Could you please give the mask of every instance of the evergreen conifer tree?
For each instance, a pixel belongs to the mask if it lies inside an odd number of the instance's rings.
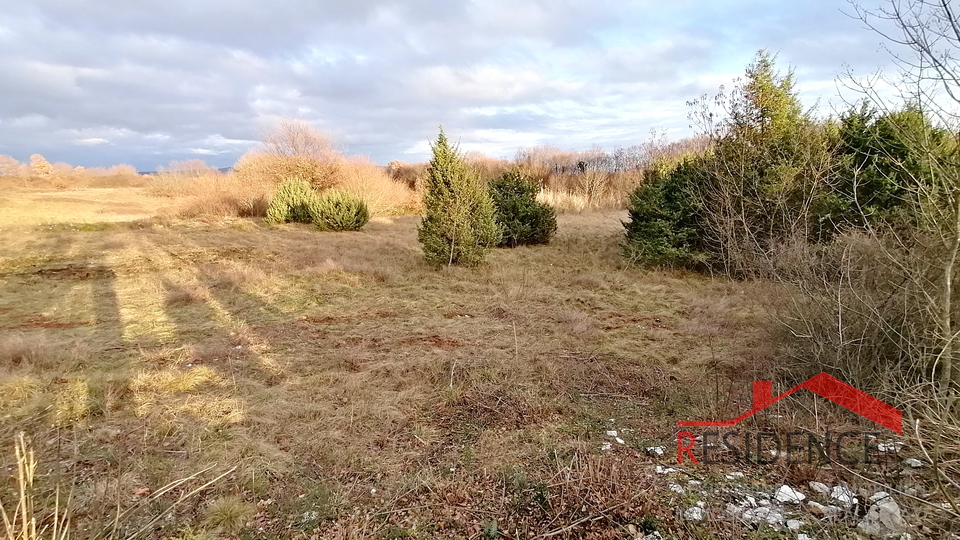
[[[426,260],[433,265],[457,265],[474,266],[482,262],[488,250],[500,240],[501,234],[494,218],[494,206],[487,187],[477,175],[468,170],[456,147],[451,146],[441,127],[437,140],[432,146],[433,157],[428,165],[424,199],[425,215],[418,229],[418,239],[422,246]]]

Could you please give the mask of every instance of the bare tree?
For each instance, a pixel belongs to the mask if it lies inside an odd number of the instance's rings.
[[[879,8],[867,9],[850,0],[856,15],[870,29],[887,40],[882,46],[888,51],[904,80],[895,84],[928,112],[949,119],[957,119],[957,111],[947,106],[941,97],[945,96],[955,104],[960,104],[960,24],[950,0],[890,0]]]
[[[303,120],[291,119],[282,119],[275,128],[267,131],[262,137],[265,153],[291,157],[304,157],[321,161],[329,161],[337,159],[340,155],[330,138],[316,130]]]

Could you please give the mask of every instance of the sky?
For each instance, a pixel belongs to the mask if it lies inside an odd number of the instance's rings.
[[[178,160],[201,159],[218,168],[232,165],[242,153],[256,146],[260,135],[283,118],[300,118],[331,137],[347,155],[365,155],[377,163],[425,161],[440,124],[463,151],[475,150],[497,158],[513,158],[518,148],[547,145],[578,151],[596,145],[608,150],[646,142],[654,129],[674,140],[690,135],[687,101],[733,83],[760,48],[773,51],[782,69],[793,68],[802,102],[827,112],[841,104],[836,79],[848,70],[861,77],[891,66],[889,54],[881,48],[882,38],[864,27],[845,0],[641,0],[128,0],[5,0],[0,15],[0,153],[26,162],[36,152],[51,160],[89,167],[129,163],[144,172]]]

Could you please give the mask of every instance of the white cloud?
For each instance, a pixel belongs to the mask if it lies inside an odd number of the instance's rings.
[[[229,139],[218,133],[206,137],[203,141],[205,145],[212,146],[223,149],[228,149],[245,148],[257,144],[257,141],[246,139]]]
[[[110,142],[108,139],[97,137],[91,137],[89,138],[78,139],[74,140],[74,145],[85,146],[96,146],[104,144],[108,144]]]
[[[437,97],[444,96],[472,102],[508,102],[530,97],[548,88],[540,74],[531,70],[511,69],[495,66],[484,66],[473,68],[457,68],[449,66],[433,66],[421,70],[416,84],[421,90],[423,96]]]

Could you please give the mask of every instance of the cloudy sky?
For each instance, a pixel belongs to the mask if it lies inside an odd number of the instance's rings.
[[[0,152],[25,162],[32,152],[76,165],[93,166],[127,163],[147,171],[174,160],[201,158],[216,166],[229,166],[281,117],[301,118],[334,138],[348,154],[365,154],[378,163],[424,160],[439,123],[466,150],[478,150],[496,157],[513,157],[517,148],[548,144],[570,149],[625,146],[648,140],[651,129],[666,130],[671,139],[689,135],[686,101],[731,82],[761,47],[778,53],[781,66],[793,65],[804,103],[828,109],[837,96],[836,78],[847,66],[862,76],[890,63],[879,36],[864,29],[845,0],[386,0],[5,0],[0,15]]]

